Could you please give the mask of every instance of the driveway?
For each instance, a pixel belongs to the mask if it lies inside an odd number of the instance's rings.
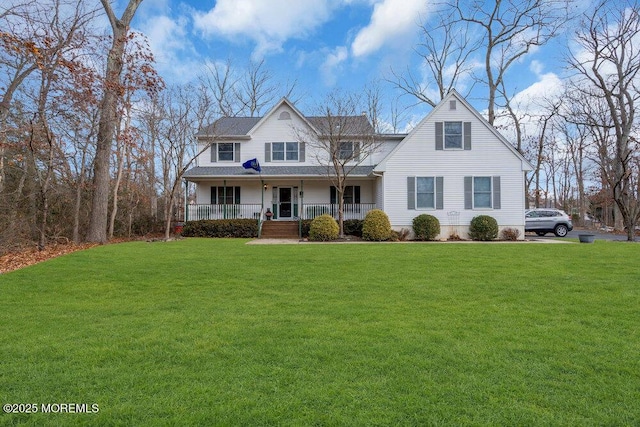
[[[526,238],[530,240],[539,239],[545,240],[548,239],[560,239],[571,238],[578,239],[579,234],[592,234],[595,236],[595,240],[620,241],[627,241],[626,235],[620,234],[611,233],[601,230],[579,229],[574,228],[565,238],[560,238],[556,237],[553,233],[549,233],[542,237],[538,236],[534,233],[526,233]],[[636,242],[640,242],[640,237],[636,235]]]

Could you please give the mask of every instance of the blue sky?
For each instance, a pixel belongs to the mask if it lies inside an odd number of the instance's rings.
[[[421,76],[421,63],[413,50],[419,39],[419,23],[433,16],[436,2],[429,0],[221,0],[215,1],[143,0],[132,26],[147,35],[157,60],[159,72],[168,83],[189,81],[205,70],[203,64],[229,61],[241,70],[251,60],[264,60],[264,66],[281,82],[297,80],[298,88],[309,105],[298,105],[303,112],[330,90],[359,90],[368,82],[391,76],[391,68],[400,71],[410,68],[416,75]],[[556,91],[562,74],[560,63],[563,58],[557,44],[535,49],[512,69],[512,86],[522,99],[532,99],[544,93]],[[388,103],[401,93],[382,82]],[[411,121],[431,108],[417,105],[406,120]],[[471,97],[469,101],[481,111],[486,103]],[[482,98],[482,88],[478,88],[478,98]],[[404,103],[411,103],[411,99],[404,97]]]

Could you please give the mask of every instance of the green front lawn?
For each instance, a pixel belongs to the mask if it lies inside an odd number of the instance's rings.
[[[0,425],[462,425],[639,425],[640,413],[640,244],[598,241],[594,244],[414,244],[246,245],[247,240],[190,239],[167,243],[129,243],[98,247],[0,276],[0,403],[96,403],[98,414],[0,414]]]

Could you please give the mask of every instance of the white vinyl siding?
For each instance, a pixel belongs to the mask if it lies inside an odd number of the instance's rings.
[[[444,201],[442,210],[435,209],[429,213],[438,218],[441,224],[443,238],[456,231],[464,239],[470,220],[482,210],[465,209],[464,177],[492,177],[492,209],[490,213],[498,222],[500,227],[520,228],[524,234],[524,163],[507,145],[494,134],[490,126],[480,121],[472,111],[468,110],[463,102],[458,101],[456,111],[449,110],[449,100],[445,100],[444,108],[436,108],[431,115],[418,124],[394,152],[382,165],[384,187],[382,203],[394,229],[411,228],[413,219],[420,213],[416,206],[415,197],[410,197],[409,181],[417,176],[430,177],[443,177],[443,189]],[[463,123],[463,134],[465,125],[472,129],[472,150],[438,150],[434,140],[437,133],[438,123],[444,134],[444,121],[458,121]],[[499,192],[495,181],[500,180]],[[398,191],[404,188],[408,191]]]

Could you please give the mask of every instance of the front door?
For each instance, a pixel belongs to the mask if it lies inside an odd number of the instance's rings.
[[[292,187],[279,187],[279,213],[278,217],[282,219],[289,218],[289,220],[292,216]]]

